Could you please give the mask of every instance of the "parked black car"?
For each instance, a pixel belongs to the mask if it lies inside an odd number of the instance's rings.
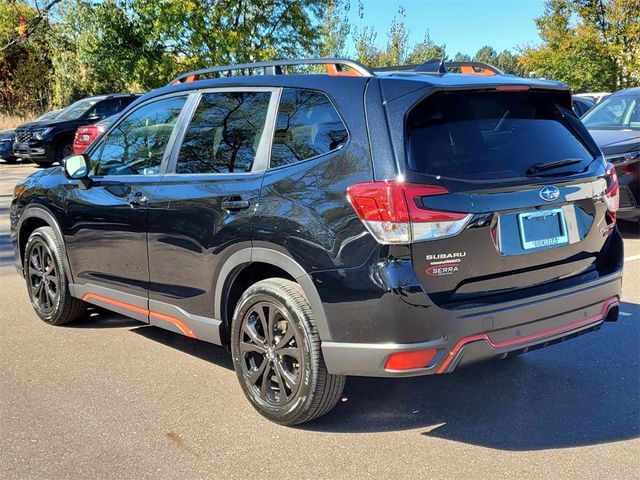
[[[36,121],[16,128],[13,150],[15,156],[24,159],[28,159],[41,166],[50,166],[55,162],[59,162],[65,157],[73,153],[72,148],[75,132],[79,126],[90,124],[120,112],[133,101],[141,95],[138,94],[114,94],[87,98],[79,101],[66,108],[53,119]]]
[[[36,313],[48,324],[63,325],[82,316],[87,304],[95,304],[194,339],[229,345],[240,386],[253,406],[270,420],[289,425],[312,420],[330,411],[340,398],[347,375],[399,377],[446,373],[481,359],[508,357],[598,329],[605,320],[617,320],[622,275],[622,239],[616,227],[617,186],[614,171],[606,165],[596,144],[572,110],[571,93],[564,84],[505,75],[477,76],[446,73],[439,62],[425,64],[416,71],[374,73],[351,60],[288,61],[221,67],[187,74],[132,104],[83,154],[67,158],[63,169],[44,169],[17,186],[10,216],[17,262]],[[303,66],[325,64],[332,75],[296,74]]]
[[[640,222],[640,88],[633,88],[614,93],[599,104],[582,119],[584,123],[604,154],[606,160],[610,162],[615,166],[620,186],[620,206],[617,214],[619,218],[636,222]]]
[[[20,159],[13,154],[13,146],[15,138],[15,129],[6,130],[0,131],[0,159],[4,160],[8,163],[14,163]],[[53,110],[42,115],[34,121],[41,121],[55,118],[62,110]]]

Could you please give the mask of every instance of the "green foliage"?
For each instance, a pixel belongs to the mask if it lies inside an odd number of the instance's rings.
[[[422,63],[435,58],[447,60],[446,45],[435,42],[426,30],[423,41],[411,45],[405,21],[406,14],[402,6],[395,16],[380,48],[376,32],[370,27],[356,28],[350,24],[348,15],[352,0],[105,0],[51,0],[39,2],[40,9],[35,8],[35,0],[0,0],[0,112],[12,113],[63,107],[84,96],[117,91],[145,91],[165,85],[173,77],[186,71],[220,64],[312,56],[331,57],[348,55],[353,50],[358,61],[372,67]],[[543,42],[540,46],[526,48],[521,55],[507,50],[498,52],[490,46],[481,47],[473,56],[459,52],[452,59],[458,61],[474,60],[491,64],[508,73],[538,76],[565,81],[576,90],[612,90],[640,84],[640,0],[546,0],[544,13],[536,22]],[[44,3],[51,6],[51,12],[41,10]],[[363,4],[358,1],[359,13],[363,19]]]
[[[526,49],[520,63],[533,75],[565,81],[576,91],[613,91],[623,88],[640,85],[640,2],[636,0],[546,0],[544,14],[535,20],[544,43],[540,46]]]
[[[484,46],[476,52],[473,58],[474,61],[490,64],[496,67],[505,73],[519,75],[523,75],[525,72],[523,68],[519,63],[519,56],[507,50],[497,53],[491,46]]]
[[[348,37],[351,32],[351,26],[348,19],[348,15],[350,10],[350,4],[348,0],[329,0],[324,22],[320,25],[320,40],[318,50],[318,56],[321,58],[344,57]]]
[[[48,45],[45,39],[49,25],[45,24],[40,29],[37,34],[32,37],[29,43],[20,42],[9,45],[11,40],[25,34],[27,22],[37,15],[36,9],[19,2],[11,2],[7,0],[0,0],[0,46],[9,46],[0,51],[0,112],[12,114],[20,112],[42,111],[50,101],[50,91],[48,87],[52,73],[50,60],[48,54]]]
[[[55,9],[55,22],[48,23],[5,51],[0,51],[0,81],[4,83],[1,111],[20,107],[24,102],[18,102],[15,84],[19,84],[26,102],[63,106],[83,96],[116,91],[144,91],[165,85],[172,77],[187,70],[222,64],[342,52],[350,28],[346,20],[347,5],[341,0],[220,0],[102,0],[63,0]],[[12,10],[17,9],[33,18],[38,12],[24,0],[0,0],[0,48],[16,35],[19,16]],[[42,91],[46,99],[35,98]],[[334,18],[341,11],[342,18]]]
[[[419,64],[435,58],[441,59],[446,57],[445,46],[436,44],[430,37],[428,31],[422,41],[412,46],[409,45],[409,33],[404,22],[406,16],[404,8],[400,7],[397,15],[393,18],[391,26],[387,36],[387,46],[383,49],[375,45],[377,34],[369,27],[363,28],[354,35],[356,55],[356,60],[370,67],[381,67],[408,64]]]

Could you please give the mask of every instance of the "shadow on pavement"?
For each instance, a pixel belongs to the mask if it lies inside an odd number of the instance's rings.
[[[191,339],[182,335],[175,333],[153,326],[143,326],[132,330],[132,331],[144,337],[178,350],[203,360],[233,371],[233,365],[229,351],[224,347],[217,346],[206,342]]]
[[[349,377],[343,398],[332,412],[313,423],[297,427],[304,430],[340,433],[367,433],[414,429],[428,437],[435,437],[497,449],[517,451],[562,448],[613,442],[640,437],[640,305],[623,301],[619,322],[604,324],[601,330],[540,350],[506,360],[486,363],[465,368],[448,375],[395,379]],[[151,340],[233,371],[232,359],[226,348],[195,340],[95,308],[93,316],[77,324],[75,328],[135,327],[129,330]]]
[[[640,437],[640,305],[623,302],[623,315],[617,323],[606,323],[600,330],[554,346],[507,360],[476,365],[444,376],[419,377],[404,379],[349,378],[345,392],[346,402],[341,402],[330,414],[303,428],[316,431],[347,433],[421,429],[423,435],[504,450],[536,450],[606,443]]]

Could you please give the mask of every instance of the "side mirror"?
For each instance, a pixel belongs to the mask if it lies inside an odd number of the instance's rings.
[[[89,160],[87,156],[83,154],[73,155],[66,158],[63,166],[65,174],[69,179],[88,179],[90,168]]]

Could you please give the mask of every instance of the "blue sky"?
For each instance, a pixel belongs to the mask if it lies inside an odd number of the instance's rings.
[[[533,19],[543,14],[543,0],[363,0],[364,10],[364,19],[358,17],[358,0],[351,0],[350,19],[356,27],[372,26],[377,34],[376,42],[380,47],[386,44],[386,36],[393,18],[397,13],[399,6],[404,6],[406,13],[405,24],[409,31],[411,44],[421,41],[428,29],[431,38],[437,43],[446,45],[447,54],[451,57],[459,51],[473,55],[478,49],[485,45],[490,45],[499,52],[505,49],[515,51],[520,47],[541,42]]]

